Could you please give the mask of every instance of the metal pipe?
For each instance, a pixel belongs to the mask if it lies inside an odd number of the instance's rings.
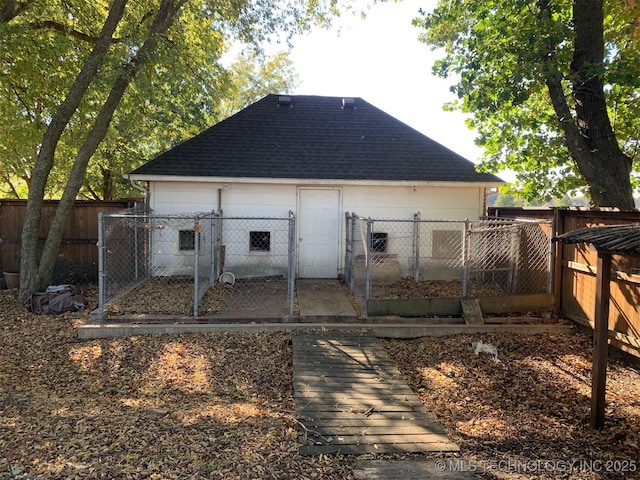
[[[296,239],[295,216],[293,212],[289,210],[289,245],[288,286],[288,293],[289,315],[294,315],[294,300],[295,278],[296,252]]]
[[[470,223],[468,219],[465,219],[464,223],[464,227],[462,249],[462,267],[461,294],[462,297],[467,297],[468,295],[469,270],[468,248],[470,231]]]
[[[371,297],[371,285],[372,281],[371,276],[371,256],[370,254],[372,246],[372,239],[373,225],[374,221],[370,218],[367,219],[366,239],[365,262],[365,312],[367,302]]]
[[[193,316],[196,317],[198,316],[199,290],[199,254],[200,232],[199,218],[196,218],[194,225],[194,279]]]
[[[421,237],[420,239],[421,221],[421,216],[419,211],[414,216],[414,277],[415,281],[419,281],[420,275],[420,245]]]
[[[105,272],[104,270],[105,266],[104,251],[105,247],[104,230],[104,216],[103,212],[99,212],[98,217],[98,282],[99,286],[98,299],[98,311],[101,315],[104,311],[105,305]]]

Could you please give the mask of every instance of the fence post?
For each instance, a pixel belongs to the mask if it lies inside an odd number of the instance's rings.
[[[199,290],[199,255],[200,234],[200,230],[199,217],[195,217],[194,228],[194,266],[193,271],[194,279],[193,316],[196,317],[198,316]]]
[[[370,217],[367,219],[366,238],[365,265],[365,311],[366,309],[366,303],[371,297],[372,278],[371,277],[371,255],[370,255],[372,246],[371,243],[372,238],[373,226],[374,221]]]
[[[105,268],[105,261],[104,257],[105,251],[105,240],[104,235],[105,231],[104,226],[104,216],[103,212],[99,212],[98,217],[98,311],[98,315],[102,316],[104,311],[105,301],[105,279],[106,275],[104,270]]]
[[[420,235],[421,225],[420,218],[421,220],[420,212],[417,212],[414,216],[414,277],[415,281],[419,281],[420,273],[420,264],[419,266],[420,258]]]
[[[139,245],[138,234],[138,220],[137,215],[134,215],[133,218],[134,242],[134,276],[136,283],[139,279],[139,269],[138,260],[139,254],[138,249]]]
[[[470,240],[470,222],[467,218],[464,221],[464,227],[462,247],[462,268],[461,294],[462,297],[468,297],[468,284],[470,277],[469,264],[468,251],[468,247]]]
[[[350,216],[349,212],[345,212],[345,246],[344,269],[344,279],[346,284],[351,288],[350,258],[351,238],[350,234],[351,232]]]
[[[512,231],[510,241],[510,261],[511,267],[509,270],[509,276],[510,292],[508,293],[514,294],[517,292],[518,276],[518,266],[520,238],[523,232],[523,226],[516,223],[510,230]]]
[[[355,288],[355,276],[356,254],[355,248],[356,242],[356,214],[352,211],[350,217],[351,221],[350,244],[351,253],[350,264],[350,286],[353,292]]]
[[[289,245],[288,250],[289,254],[288,269],[288,297],[289,315],[294,315],[294,300],[295,278],[296,254],[296,240],[295,217],[294,213],[290,210],[289,213]]]
[[[213,272],[214,280],[216,283],[222,272],[222,225],[223,219],[222,212],[220,209],[215,215],[214,234],[215,238],[214,255],[214,263]]]
[[[553,281],[555,269],[555,262],[556,256],[555,254],[553,240],[556,236],[556,223],[554,217],[550,223],[551,230],[548,243],[549,249],[548,251],[549,255],[547,285],[547,293],[553,293]]]

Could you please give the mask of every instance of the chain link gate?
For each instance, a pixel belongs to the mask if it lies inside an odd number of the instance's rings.
[[[553,235],[551,221],[522,221],[491,219],[478,222],[469,222],[466,229],[467,249],[467,257],[465,261],[465,282],[467,286],[471,280],[498,285],[507,295],[547,293],[551,291],[552,251],[551,239]]]
[[[102,216],[99,221],[99,316],[136,315],[143,320],[147,315],[194,316],[208,315],[229,316],[248,315],[271,307],[274,316],[292,315],[294,307],[295,249],[295,219],[292,212],[285,218],[224,217],[221,213],[178,215],[156,215],[140,209]]]

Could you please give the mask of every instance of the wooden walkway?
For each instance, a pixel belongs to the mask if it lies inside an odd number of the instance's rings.
[[[375,337],[346,332],[325,332],[319,333],[293,332],[293,370],[296,407],[300,420],[299,436],[300,454],[309,455],[332,453],[354,454],[375,453],[423,452],[459,452],[459,447],[448,439],[447,435],[402,378],[399,372]]]

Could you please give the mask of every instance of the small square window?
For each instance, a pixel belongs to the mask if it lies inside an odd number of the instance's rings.
[[[371,232],[371,251],[378,253],[386,253],[388,244],[388,233],[384,232]]]
[[[270,238],[271,232],[267,231],[250,231],[250,251],[262,251],[266,252],[270,251]]]
[[[195,230],[180,230],[179,233],[179,251],[191,251],[195,250]]]

